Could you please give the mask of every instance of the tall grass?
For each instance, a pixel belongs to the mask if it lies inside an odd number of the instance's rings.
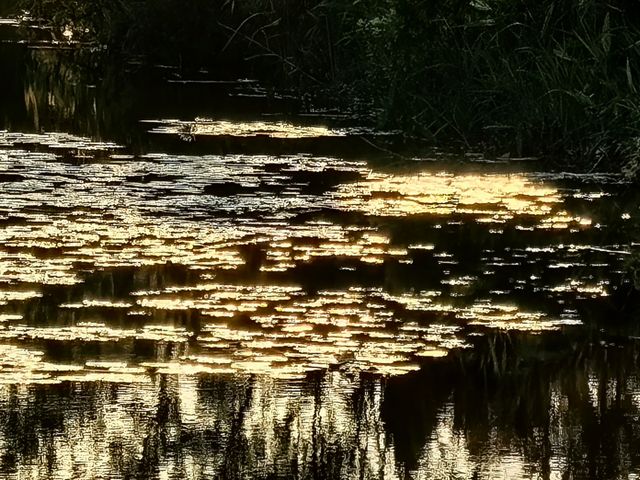
[[[385,112],[384,120],[439,138],[451,139],[465,145],[482,145],[490,149],[518,154],[544,154],[569,157],[587,168],[595,168],[602,162],[619,162],[634,156],[640,127],[640,104],[637,93],[637,76],[640,72],[640,46],[637,14],[624,7],[593,0],[529,0],[443,1],[425,2],[406,0],[389,2],[378,11],[363,9],[357,14],[351,42],[362,54],[367,71],[357,78],[367,79],[360,90],[368,90],[370,96]]]

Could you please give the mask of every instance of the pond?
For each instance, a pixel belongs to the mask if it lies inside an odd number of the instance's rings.
[[[489,161],[478,155],[408,154],[396,132],[377,132],[336,113],[305,111],[295,98],[270,94],[253,80],[222,79],[206,72],[184,79],[172,66],[96,66],[94,47],[52,41],[46,29],[27,28],[8,18],[0,21],[0,327],[0,475],[4,478],[351,478],[490,479],[559,478],[636,478],[640,473],[640,326],[627,312],[635,297],[624,269],[636,235],[638,195],[616,175],[547,172],[531,159]]]

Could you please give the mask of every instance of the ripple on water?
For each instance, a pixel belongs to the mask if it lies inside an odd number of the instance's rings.
[[[374,133],[371,129],[361,128],[332,128],[320,125],[301,125],[283,121],[274,120],[252,121],[241,122],[237,121],[217,120],[205,118],[197,118],[193,121],[184,121],[168,119],[158,120],[146,120],[145,123],[157,125],[150,130],[151,133],[176,135],[201,136],[265,137],[291,139],[309,138],[314,139],[326,137],[339,137],[354,136]],[[378,136],[383,133],[375,132]]]
[[[524,174],[422,172],[409,174],[373,172],[365,162],[326,157],[294,156],[199,156],[145,155],[134,159],[116,152],[117,145],[92,143],[86,139],[63,134],[30,135],[3,133],[0,137],[3,146],[20,145],[23,150],[0,150],[0,179],[19,173],[20,180],[0,183],[0,332],[6,350],[7,372],[21,372],[21,381],[145,381],[150,374],[248,373],[290,378],[328,369],[398,375],[417,369],[423,357],[436,357],[469,345],[468,329],[510,329],[540,332],[581,323],[579,317],[543,307],[553,302],[570,312],[574,302],[609,295],[609,283],[589,278],[595,265],[618,265],[626,252],[614,247],[592,247],[587,242],[592,220],[566,210],[563,192],[538,178]],[[123,365],[108,365],[83,353],[73,358],[72,371],[54,372],[44,360],[50,342],[75,345],[108,344],[129,358]],[[217,134],[233,127],[232,135],[319,135],[317,130],[297,129],[278,123],[244,125],[202,120],[197,134]],[[58,149],[105,150],[108,159],[78,163],[59,161]],[[540,310],[533,311],[519,305],[522,294],[541,299]],[[566,246],[547,233],[548,243],[540,244],[540,233],[550,231],[572,241]],[[113,275],[133,275],[131,287],[123,291]],[[27,305],[47,305],[45,318],[27,312]],[[488,237],[497,230],[517,243],[510,245]],[[47,153],[29,152],[29,144],[45,145]],[[162,128],[184,128],[187,123],[165,124]],[[575,276],[577,265],[589,270]],[[143,354],[140,345],[154,346]],[[22,361],[34,352],[34,362]],[[470,262],[469,249],[478,253]],[[170,276],[160,268],[176,270]],[[591,203],[602,197],[589,195]]]

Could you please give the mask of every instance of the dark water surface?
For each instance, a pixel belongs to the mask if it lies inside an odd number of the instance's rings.
[[[640,475],[640,326],[621,312],[633,300],[623,269],[633,245],[638,196],[616,176],[543,173],[531,162],[486,163],[472,157],[399,159],[384,152],[398,143],[393,133],[373,133],[336,114],[292,115],[302,106],[293,98],[269,95],[255,82],[225,80],[220,72],[183,76],[173,67],[99,62],[100,48],[58,41],[56,31],[21,27],[8,18],[0,24],[0,478],[22,479],[397,478],[435,479],[636,478]]]

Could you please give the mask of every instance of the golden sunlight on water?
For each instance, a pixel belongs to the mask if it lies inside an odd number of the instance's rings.
[[[526,245],[501,251],[490,237],[507,232],[565,231],[577,238],[592,227],[590,219],[569,213],[564,206],[565,193],[525,174],[423,172],[412,174],[374,172],[364,163],[319,157],[219,156],[199,157],[145,156],[134,162],[113,152],[109,162],[61,163],[53,153],[0,152],[0,168],[6,173],[0,194],[0,336],[7,353],[3,354],[2,381],[23,383],[73,380],[146,381],[151,373],[251,373],[290,378],[329,368],[395,375],[417,370],[423,358],[444,356],[451,350],[468,346],[467,330],[488,328],[539,332],[582,323],[570,305],[554,311],[522,309],[512,295],[529,287],[552,298],[574,294],[591,298],[608,295],[607,284],[572,275],[561,262],[576,263],[585,252],[572,243],[533,248]],[[43,345],[52,343],[109,344],[127,352],[127,360],[117,368],[96,363],[104,358],[80,356],[59,369],[51,368]],[[479,228],[485,239],[474,268],[465,272],[464,253],[446,240],[460,228]],[[71,136],[2,134],[3,143],[27,145],[39,142],[49,148],[101,148]],[[421,221],[420,227],[398,237],[391,222]],[[155,351],[139,358],[133,345],[152,344]],[[130,286],[118,293],[116,276],[127,273]],[[557,266],[553,284],[542,265]],[[67,292],[51,304],[51,288]],[[47,314],[30,306],[49,304]],[[291,135],[319,134],[292,129]],[[403,277],[420,286],[403,286]],[[244,125],[233,124],[235,129],[255,131]]]
[[[63,432],[51,439],[44,439],[56,453],[52,461],[56,473],[50,478],[100,478],[149,456],[149,442],[164,441],[172,445],[185,435],[203,439],[216,432],[207,454],[203,456],[197,451],[185,452],[185,459],[162,455],[146,474],[151,478],[177,478],[190,479],[212,477],[222,474],[239,475],[241,471],[263,472],[278,469],[276,459],[283,455],[302,468],[310,462],[319,437],[331,448],[349,452],[354,441],[368,446],[355,452],[357,463],[372,475],[384,471],[384,478],[396,478],[392,446],[384,440],[384,427],[379,411],[383,399],[381,386],[378,382],[366,393],[365,402],[366,418],[356,431],[356,415],[352,407],[352,399],[359,391],[359,380],[334,372],[320,378],[321,395],[301,384],[285,383],[265,377],[237,384],[213,383],[204,402],[200,391],[203,386],[196,376],[187,375],[131,386],[124,384],[110,388],[100,383],[92,393],[94,405],[90,412],[81,401],[70,405],[61,427]],[[39,478],[45,473],[34,465],[23,464],[18,473],[23,478]],[[18,391],[0,385],[0,404],[13,399]],[[345,464],[336,474],[349,479],[355,472],[354,465]],[[149,419],[163,411],[168,415],[154,428]],[[228,465],[229,455],[243,459],[238,468]],[[0,436],[0,445],[12,441],[2,432]],[[281,475],[286,474],[286,466],[282,465]],[[241,443],[235,439],[240,434]]]
[[[472,407],[446,399],[427,419],[411,419],[416,428],[429,421],[426,437],[415,439],[410,452],[417,458],[409,462],[401,434],[393,430],[394,417],[386,412],[385,405],[393,391],[380,377],[370,378],[334,370],[307,381],[273,379],[268,376],[236,376],[234,382],[223,375],[212,381],[191,374],[152,376],[144,383],[98,381],[92,385],[78,384],[71,391],[52,388],[44,401],[37,387],[26,385],[0,385],[0,407],[11,405],[11,414],[22,411],[47,412],[56,426],[53,434],[36,425],[29,433],[34,441],[49,448],[50,458],[42,463],[24,461],[17,464],[16,474],[23,478],[99,478],[131,473],[133,469],[146,478],[173,478],[192,479],[217,477],[236,478],[245,475],[306,476],[311,468],[330,471],[332,478],[372,478],[395,479],[410,477],[428,480],[446,478],[529,478],[532,471],[545,469],[550,478],[561,478],[568,465],[563,449],[572,441],[580,448],[585,431],[566,417],[572,393],[559,381],[552,382],[548,392],[552,423],[545,427],[550,433],[544,434],[541,427],[535,429],[534,435],[546,435],[551,447],[547,461],[538,459],[535,452],[513,447],[514,441],[530,445],[530,438],[513,438],[512,427],[497,417],[488,425],[482,423],[483,415],[476,411],[483,406],[500,407],[473,402]],[[581,399],[592,409],[604,408],[599,404],[613,400],[600,392],[607,389],[595,371],[586,370],[578,379],[589,387]],[[115,363],[94,363],[91,367],[117,371],[123,380],[128,374],[125,366]],[[1,429],[0,445],[9,446],[15,439],[11,429]],[[51,402],[67,402],[63,413],[46,410]],[[405,401],[404,405],[392,405],[411,414],[413,401]],[[414,394],[437,394],[437,386],[431,385],[436,391],[425,391],[419,386]],[[455,421],[465,421],[466,429],[461,429]],[[24,353],[8,352],[18,357]]]
[[[403,158],[412,141],[390,132],[334,127],[357,119],[325,112],[290,117],[295,101],[269,94],[254,80],[210,80],[217,72],[186,73],[191,69],[137,61],[115,65],[98,45],[80,45],[94,33],[79,21],[53,30],[25,10],[0,22],[0,110],[0,476],[11,480],[126,479],[173,480],[279,478],[471,480],[640,478],[640,326],[619,316],[634,296],[626,271],[632,248],[637,248],[638,195],[615,175],[538,172],[539,163],[523,159],[492,162],[472,153],[456,158],[433,151],[429,157]],[[197,13],[228,10],[230,2],[185,2],[184,16],[147,18],[131,40],[160,21],[190,28]],[[258,16],[232,35],[238,40],[266,17]],[[182,62],[187,68],[198,55],[196,44]],[[165,113],[183,119],[136,120]],[[93,138],[48,129],[85,132]],[[130,2],[134,14],[146,2]],[[96,139],[122,139],[128,146]],[[274,24],[259,30],[268,38]],[[15,133],[16,127],[42,133]]]
[[[343,137],[352,132],[345,129],[333,129],[322,126],[304,126],[282,121],[254,121],[242,122],[199,118],[194,121],[164,120],[150,120],[149,123],[160,124],[151,130],[151,133],[192,135],[248,137],[261,136],[284,139],[330,137]]]
[[[458,174],[440,172],[436,173],[422,173],[408,176],[400,175],[370,174],[366,181],[343,186],[338,190],[337,195],[343,207],[348,210],[364,211],[368,214],[394,217],[410,215],[472,215],[478,223],[501,224],[516,219],[523,221],[537,219],[536,228],[564,228],[590,226],[590,219],[570,215],[559,207],[562,203],[562,198],[558,191],[550,186],[533,181],[521,174]]]
[[[509,435],[514,424],[550,445],[543,453],[545,478],[559,478],[566,467],[561,452],[585,431],[572,424],[567,405],[576,401],[593,413],[606,410],[620,390],[615,374],[598,377],[586,366],[577,378],[579,402],[567,382],[517,377],[508,353],[522,337],[533,344],[525,349],[525,374],[541,371],[529,358],[560,356],[544,351],[542,340],[554,330],[560,338],[586,321],[582,313],[613,297],[625,248],[604,240],[609,219],[596,208],[607,194],[562,186],[527,173],[499,173],[479,166],[475,172],[456,173],[433,166],[416,171],[380,172],[365,162],[318,156],[122,154],[120,147],[64,134],[25,135],[5,132],[0,137],[0,419],[0,450],[14,452],[0,458],[0,475],[10,471],[10,478],[306,478],[319,475],[329,478],[528,478],[538,467],[535,449]],[[152,131],[172,134],[298,138],[349,135],[341,131],[271,122],[238,123],[198,120],[194,122],[163,121]],[[479,394],[473,380],[501,374],[509,387],[491,399],[491,383]],[[522,410],[535,422],[538,408],[550,416],[543,427],[523,427]],[[569,364],[579,366],[587,354],[572,343]],[[637,393],[628,403],[640,407],[637,383],[624,383]],[[602,343],[590,341],[589,348],[605,348]],[[478,370],[464,359],[476,358]],[[452,376],[451,365],[464,373]]]

